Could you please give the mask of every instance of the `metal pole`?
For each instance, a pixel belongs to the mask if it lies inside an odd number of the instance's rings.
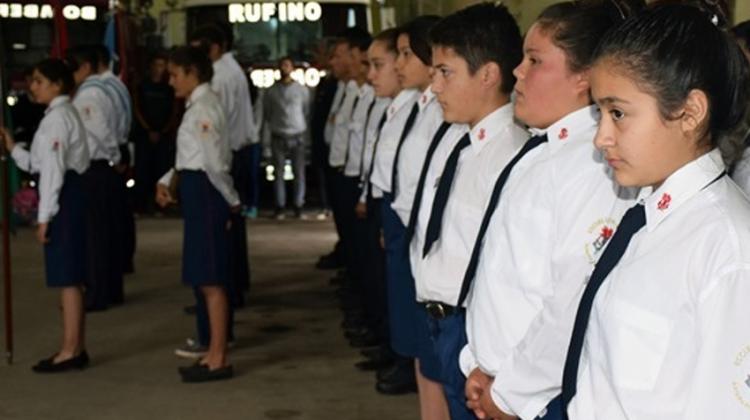
[[[5,344],[6,360],[9,365],[13,363],[13,322],[12,299],[11,276],[10,245],[10,211],[9,188],[9,172],[8,157],[4,145],[0,145],[0,196],[2,215],[2,260],[3,282],[4,313],[5,333]],[[0,57],[0,126],[5,126],[5,82],[3,70],[5,65]],[[0,28],[0,48],[5,49],[4,39],[2,37],[2,28]]]

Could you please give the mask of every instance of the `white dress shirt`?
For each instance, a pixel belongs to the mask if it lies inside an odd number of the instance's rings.
[[[212,91],[208,84],[204,83],[195,88],[186,103],[187,107],[177,133],[177,150],[175,170],[201,170],[205,172],[213,186],[218,190],[231,207],[240,204],[239,196],[234,187],[232,179],[229,173],[232,156],[226,137],[226,122],[222,106],[217,95]],[[174,169],[163,176],[159,182],[165,185],[169,185]]]
[[[71,104],[68,95],[62,95],[55,98],[47,108],[33,139],[30,152],[17,145],[10,153],[19,169],[31,173],[39,173],[39,192],[40,196],[37,219],[39,223],[47,223],[56,215],[59,210],[58,198],[64,182],[65,172],[69,170],[82,174],[86,171],[89,165],[89,154],[87,145],[85,128],[76,110]]]
[[[388,107],[386,121],[380,133],[380,137],[377,141],[377,147],[374,152],[375,161],[370,179],[372,184],[373,196],[377,198],[382,197],[382,192],[391,192],[391,183],[392,169],[396,151],[400,138],[402,132],[409,114],[415,102],[420,96],[418,91],[411,89],[407,89],[400,92]]]
[[[642,196],[646,215],[646,226],[634,235],[621,259],[605,280],[595,298],[578,372],[577,393],[569,406],[570,419],[738,420],[750,418],[750,335],[747,300],[750,295],[750,203],[728,176],[717,178],[726,169],[717,149],[685,165],[674,173],[656,190],[644,189]]]
[[[99,79],[108,89],[110,93],[110,97],[114,99],[115,109],[115,126],[117,130],[118,140],[119,145],[126,144],[128,140],[132,121],[132,103],[129,91],[123,82],[109,70],[99,75]]]
[[[746,147],[741,157],[734,167],[731,176],[740,188],[750,197],[750,147]]]
[[[463,279],[480,226],[481,221],[497,178],[506,165],[528,138],[528,132],[514,122],[512,104],[507,104],[490,113],[471,129],[464,125],[452,125],[435,151],[427,173],[414,236],[410,245],[410,261],[416,284],[417,301],[436,301],[453,305],[457,303]],[[468,131],[471,144],[461,152],[443,216],[440,238],[433,244],[429,253],[423,258],[424,237],[430,218],[438,183],[443,173],[446,161],[460,139]]]
[[[337,112],[334,119],[334,127],[332,140],[330,144],[329,157],[329,166],[336,168],[340,168],[345,165],[346,155],[349,137],[349,126],[351,119],[353,108],[359,96],[359,92],[366,85],[358,86],[356,82],[352,80],[347,83],[346,88],[346,95],[343,102]]]
[[[252,137],[255,133],[254,116],[246,74],[236,61],[230,52],[223,54],[221,58],[213,63],[214,74],[211,83],[211,87],[219,97],[226,116],[227,136],[232,151],[236,151],[250,144]]]
[[[342,99],[345,99],[345,95],[347,90],[347,83],[343,81],[338,81],[336,90],[324,129],[324,139],[326,144],[330,145],[333,139],[336,124],[335,123],[335,118],[342,104]]]
[[[364,145],[365,131],[368,121],[370,106],[375,99],[374,90],[369,84],[365,84],[358,90],[358,96],[357,107],[353,110],[351,120],[349,124],[349,136],[344,169],[344,175],[348,177],[359,177],[360,175],[362,152]]]
[[[560,392],[563,366],[577,305],[587,277],[623,214],[636,198],[633,191],[617,187],[600,152],[595,149],[593,142],[597,127],[598,111],[593,106],[578,109],[547,128],[548,142],[529,152],[514,168],[491,220],[484,242],[471,294],[468,299],[467,324],[468,345],[461,352],[460,365],[466,375],[476,367],[495,378],[491,391],[493,400],[503,411],[517,415],[525,420],[541,415],[547,404]],[[566,344],[553,345],[560,340]]]
[[[405,139],[400,152],[397,171],[397,185],[396,198],[391,206],[396,212],[404,225],[408,223],[420,174],[429,144],[443,121],[443,111],[429,86],[420,96],[417,101],[419,111],[413,127]]]
[[[297,82],[292,80],[289,84],[279,81],[265,91],[263,101],[264,120],[267,124],[270,131],[273,135],[285,137],[292,137],[304,134],[308,128],[307,123],[309,115],[309,107],[310,103],[309,90]]]
[[[386,116],[393,99],[386,97],[378,97],[368,120],[365,135],[365,142],[360,161],[361,174],[360,179],[362,187],[362,192],[359,202],[366,202],[368,188],[372,189],[373,198],[382,198],[382,192],[374,186],[370,186],[370,170],[372,166],[372,160],[376,142],[379,134],[378,126],[382,118]]]
[[[106,160],[112,163],[119,163],[120,159],[119,142],[119,135],[117,129],[115,106],[114,100],[105,85],[100,81],[98,76],[92,74],[78,88],[72,101],[73,105],[77,110],[86,130],[87,144],[91,160]]]

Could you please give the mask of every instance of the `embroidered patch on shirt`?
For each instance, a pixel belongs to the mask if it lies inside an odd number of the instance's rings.
[[[568,132],[567,128],[562,128],[559,133],[558,136],[559,139],[562,140],[566,139],[568,136]]]
[[[212,125],[210,121],[201,121],[200,124],[200,134],[202,138],[204,138],[208,136],[211,131],[212,127]]]
[[[421,99],[422,104],[425,104],[427,101],[427,96],[425,95],[423,95]]]
[[[668,209],[671,202],[671,197],[668,193],[664,193],[657,205],[657,209],[660,210],[664,211],[664,210]]]
[[[486,133],[484,128],[479,129],[478,138],[480,140],[484,140],[486,136]]]
[[[53,151],[57,151],[59,148],[59,146],[60,144],[58,139],[54,139],[52,145],[52,149]]]
[[[612,237],[615,231],[616,221],[610,218],[603,218],[595,221],[587,230],[587,234],[588,238],[584,246],[584,252],[590,264],[595,264],[607,244]]]

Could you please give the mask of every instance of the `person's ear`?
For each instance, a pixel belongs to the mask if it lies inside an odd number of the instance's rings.
[[[488,62],[483,65],[478,71],[480,76],[483,87],[489,89],[502,84],[502,74],[500,66],[494,62]]]
[[[696,132],[702,128],[706,122],[708,117],[709,101],[704,91],[697,89],[692,89],[689,93],[683,106],[680,119],[680,123],[682,131],[687,134]]]

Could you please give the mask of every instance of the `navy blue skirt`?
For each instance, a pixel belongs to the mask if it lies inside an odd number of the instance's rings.
[[[181,170],[179,174],[179,184],[180,200],[184,221],[183,253],[182,266],[182,283],[196,287],[213,285],[228,286],[230,278],[230,233],[227,229],[227,223],[230,217],[229,206],[223,197],[211,183],[204,171],[197,171]]]
[[[393,351],[403,356],[416,358],[420,360],[420,370],[424,376],[437,381],[441,379],[440,363],[435,354],[428,329],[428,316],[422,305],[416,301],[415,282],[411,272],[408,248],[405,237],[406,229],[395,211],[391,207],[393,197],[389,194],[385,194],[382,203],[382,222],[385,244],[388,311],[391,346]]]
[[[73,171],[67,171],[65,175],[63,185],[58,198],[59,211],[48,224],[47,235],[49,242],[44,247],[46,278],[47,287],[68,287],[82,285],[86,277],[87,263],[87,237],[86,226],[87,196],[83,176]]]

